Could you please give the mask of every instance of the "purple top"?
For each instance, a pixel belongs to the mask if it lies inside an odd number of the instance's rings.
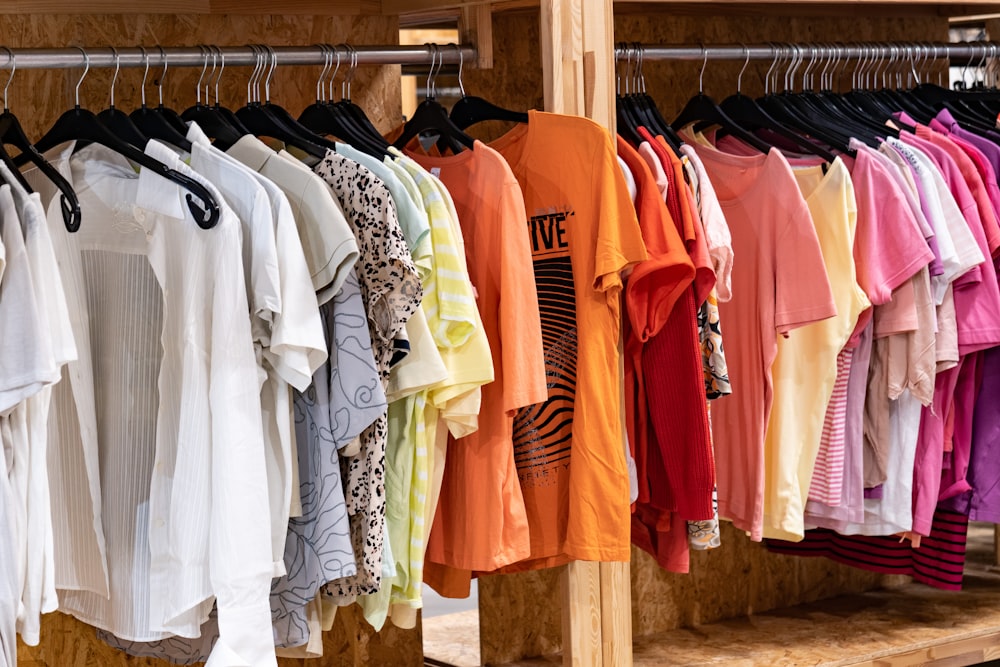
[[[1000,173],[1000,147],[994,141],[971,132],[960,127],[949,110],[944,109],[938,113],[935,120],[948,131],[947,132],[967,141],[981,151],[993,168],[995,173]],[[1000,134],[997,134],[997,139],[1000,140]],[[932,128],[937,129],[932,122]]]

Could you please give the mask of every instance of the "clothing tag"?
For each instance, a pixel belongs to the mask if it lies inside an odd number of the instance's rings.
[[[440,177],[441,169],[438,167],[433,167],[430,169],[430,173],[435,177]]]

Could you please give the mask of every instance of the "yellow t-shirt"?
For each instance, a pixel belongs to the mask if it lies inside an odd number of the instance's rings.
[[[837,311],[837,316],[796,329],[789,337],[778,337],[776,358],[772,367],[774,400],[765,435],[765,462],[764,537],[796,541],[804,537],[804,510],[820,444],[825,416],[837,376],[837,357],[850,337],[860,315],[871,304],[857,282],[853,253],[856,218],[855,196],[849,172],[841,160],[837,159],[829,166],[825,175],[821,166],[793,168],[793,173],[809,209],[818,239]]]

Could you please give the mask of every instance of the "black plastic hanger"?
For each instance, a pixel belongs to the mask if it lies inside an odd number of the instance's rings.
[[[742,93],[742,77],[749,63],[750,57],[749,49],[744,46],[746,54],[745,62],[738,76],[736,93],[723,100],[720,106],[724,112],[742,126],[751,129],[765,129],[778,136],[787,140],[804,152],[821,157],[828,162],[832,162],[836,157],[833,153],[797,133],[792,131],[773,117],[752,98]]]
[[[146,103],[146,85],[149,69],[149,57],[145,48],[141,47],[145,61],[143,78],[140,89],[141,97],[141,106],[132,112],[129,117],[139,130],[147,136],[175,146],[188,153],[192,150],[191,142],[186,138],[187,127],[180,121],[183,131],[179,131],[177,127],[171,120],[171,116],[163,111],[159,111],[149,108]],[[162,85],[167,69],[167,62],[166,55],[161,46],[161,57],[163,61],[163,70],[159,78],[159,108],[163,110],[162,95]]]
[[[315,144],[329,150],[335,149],[335,144],[323,136],[302,125],[289,112],[279,105],[270,100],[270,82],[277,65],[277,54],[271,46],[261,46],[268,60],[268,68],[264,84],[265,95],[261,106],[280,122],[286,126],[293,129],[295,133]]]
[[[257,65],[248,84],[248,104],[235,112],[236,116],[251,133],[257,136],[271,137],[297,149],[318,160],[324,158],[328,149],[319,145],[277,117],[268,109],[262,105],[258,86],[265,62],[263,49],[254,45],[253,49],[257,55]],[[255,94],[251,95],[251,88]]]
[[[333,104],[334,111],[346,115],[363,133],[371,138],[374,143],[387,149],[389,145],[361,107],[351,101],[351,87],[358,65],[358,54],[356,49],[348,44],[343,44],[350,56],[349,68],[345,79],[342,83],[342,91],[341,100]]]
[[[336,48],[326,44],[319,45],[324,54],[324,66],[317,81],[315,102],[304,109],[298,120],[303,126],[320,135],[328,135],[336,137],[355,148],[375,157],[381,158],[386,155],[388,144],[380,135],[374,139],[347,114],[335,108],[327,96],[326,74],[334,69],[329,81],[329,91],[332,98],[333,83],[340,66],[340,53]],[[338,65],[333,68],[334,57]]]
[[[78,198],[68,181],[44,158],[27,137],[17,117],[9,110],[7,92],[16,69],[16,59],[12,50],[6,47],[0,47],[7,51],[11,65],[11,71],[3,93],[3,111],[0,115],[0,155],[6,156],[5,163],[26,188],[30,191],[17,166],[2,147],[4,145],[11,145],[17,148],[26,159],[37,167],[40,172],[54,184],[60,192],[60,206],[65,226],[68,232],[74,232],[79,229],[81,218],[81,211]]]
[[[770,151],[771,146],[742,127],[731,118],[717,105],[715,101],[704,93],[703,84],[703,76],[709,53],[703,47],[703,64],[699,77],[699,92],[687,102],[679,114],[670,124],[674,128],[682,128],[694,122],[705,121],[721,127],[729,133],[766,155]]]
[[[66,142],[97,143],[110,149],[146,169],[184,187],[192,194],[185,195],[188,208],[199,226],[205,229],[214,227],[220,216],[220,207],[206,187],[194,179],[171,168],[118,137],[99,121],[94,113],[82,108],[79,103],[79,89],[90,67],[90,56],[81,48],[85,62],[85,69],[75,88],[75,106],[61,115],[52,127],[35,145],[39,152],[44,152]]]
[[[644,140],[638,130],[642,124],[629,101],[628,96],[633,79],[632,56],[632,47],[620,44],[616,49],[616,62],[620,60],[617,55],[621,53],[625,54],[625,92],[622,94],[622,75],[616,68],[616,108],[617,132],[622,138],[634,147],[640,146]]]
[[[414,138],[427,131],[439,135],[439,147],[443,144],[445,148],[457,153],[474,146],[474,139],[468,135],[451,121],[445,108],[435,98],[434,80],[436,76],[435,68],[438,52],[437,45],[429,44],[432,54],[432,62],[427,81],[426,97],[417,107],[411,119],[407,121],[399,138],[392,144],[397,148],[402,149]]]
[[[217,47],[209,47],[202,45],[201,48],[205,57],[205,63],[198,81],[196,91],[196,104],[183,112],[181,117],[184,121],[196,123],[207,136],[214,140],[214,145],[222,150],[227,150],[243,136],[249,134],[231,111],[222,109],[218,100],[218,87],[225,64],[224,52]],[[214,107],[209,101],[209,89],[216,72],[219,57],[222,62],[218,77],[214,81],[216,97]],[[204,89],[204,104],[202,100],[202,82],[207,69],[209,56],[213,60],[213,70]],[[228,111],[232,116],[227,115],[224,111]]]
[[[528,123],[528,117],[527,113],[502,108],[481,97],[469,96],[466,92],[462,77],[464,65],[464,55],[460,46],[455,45],[459,58],[458,83],[461,94],[460,98],[453,106],[449,114],[451,121],[458,127],[463,130],[475,124],[486,121],[500,121],[518,123]]]

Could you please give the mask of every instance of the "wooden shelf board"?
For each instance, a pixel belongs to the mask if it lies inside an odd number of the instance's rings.
[[[993,529],[971,525],[964,591],[958,592],[941,591],[919,584],[835,598],[761,614],[634,639],[634,663],[635,667],[844,667],[899,667],[919,665],[961,667],[1000,658],[1000,572],[990,565],[993,561]],[[514,663],[505,667],[531,667],[560,664],[557,655]]]
[[[85,4],[75,0],[4,0],[0,5],[0,14],[226,14],[262,15],[269,14],[324,15],[376,15],[382,12],[382,0],[284,0],[280,5],[270,0],[266,1],[260,0],[146,0],[139,2],[124,0],[89,0]]]

